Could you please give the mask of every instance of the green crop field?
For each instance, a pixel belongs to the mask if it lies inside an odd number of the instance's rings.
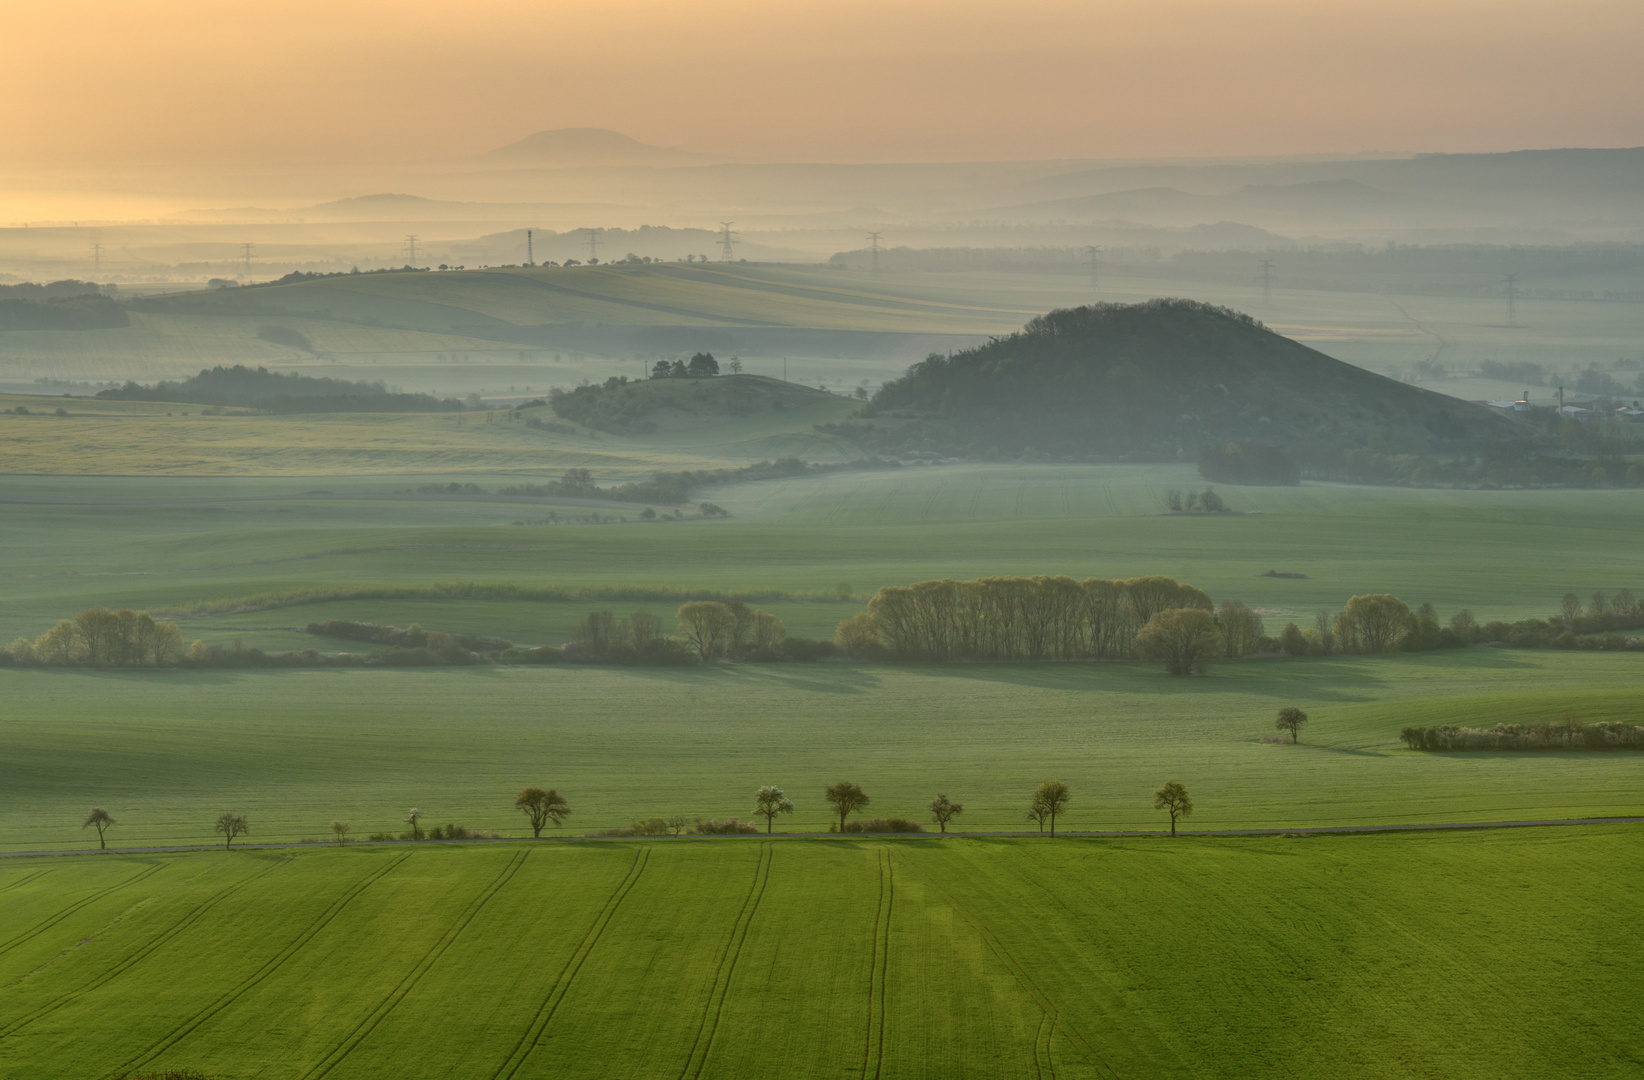
[[[1408,1078],[1607,1078],[1639,1074],[1644,1028],[1636,1009],[1639,883],[1640,835],[1634,826],[1467,835],[1221,840],[686,841],[476,845],[7,860],[0,868],[0,899],[9,914],[0,941],[0,1070],[41,1080],[187,1067],[221,1078],[450,1077],[1098,1077],[1336,1075]]]

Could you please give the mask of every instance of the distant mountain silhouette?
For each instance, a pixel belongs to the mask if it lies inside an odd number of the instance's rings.
[[[537,132],[518,141],[483,154],[485,159],[502,163],[550,166],[645,165],[672,165],[687,164],[707,160],[700,156],[676,149],[645,144],[619,132],[600,128],[564,128]]]

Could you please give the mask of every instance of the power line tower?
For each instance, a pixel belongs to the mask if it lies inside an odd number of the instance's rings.
[[[599,242],[599,235],[605,231],[603,228],[587,228],[583,230],[588,234],[586,242],[589,249],[589,260],[591,264],[597,262],[597,253]]]
[[[247,242],[241,244],[244,275],[249,282],[251,278],[251,260],[255,252],[255,244]]]
[[[1090,286],[1093,292],[1099,287],[1099,258],[1102,248],[1098,246],[1087,246],[1082,249],[1087,257]]]
[[[879,256],[881,249],[880,243],[883,235],[879,232],[870,232],[867,237],[870,242],[870,249],[871,271],[877,274],[879,270]]]
[[[738,234],[734,233],[731,228],[734,222],[721,222],[720,238],[719,242],[721,249],[721,260],[728,262],[733,261],[733,245],[738,242],[735,238]]]
[[[1272,259],[1265,259],[1260,262],[1262,274],[1263,304],[1268,305],[1271,301],[1271,271],[1274,264]]]
[[[103,244],[94,241],[91,245],[94,263],[94,273],[100,274]]]
[[[1506,311],[1506,326],[1512,328],[1516,326],[1516,317],[1515,306],[1517,274],[1508,274],[1504,276]]]
[[[407,265],[415,267],[418,257],[417,248],[419,237],[413,234],[407,234],[406,239],[405,253],[407,260]]]
[[[527,229],[527,266],[534,266],[533,230]]]

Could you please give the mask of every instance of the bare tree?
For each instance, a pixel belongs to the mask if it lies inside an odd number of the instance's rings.
[[[929,806],[932,815],[939,825],[941,832],[945,833],[947,824],[954,818],[963,812],[963,805],[949,800],[947,796],[939,793]]]
[[[1027,819],[1038,824],[1039,832],[1043,834],[1045,823],[1049,817],[1049,808],[1036,801],[1031,804],[1027,814]]]
[[[1057,815],[1065,809],[1070,797],[1068,786],[1063,781],[1045,781],[1034,791],[1033,804],[1034,808],[1043,808],[1045,818],[1049,820],[1051,836],[1055,836],[1055,824]]]
[[[567,800],[553,789],[546,790],[535,787],[527,787],[517,795],[514,805],[526,814],[533,830],[533,838],[540,838],[541,830],[550,820],[557,828],[571,811]]]
[[[1288,706],[1279,710],[1275,726],[1277,730],[1289,732],[1292,736],[1293,744],[1299,741],[1299,728],[1309,720],[1306,712],[1297,707]]]
[[[420,824],[421,813],[419,809],[412,808],[404,819],[405,823],[411,825],[412,829],[412,840],[418,840],[422,839]]]
[[[1163,809],[1169,811],[1171,826],[1171,836],[1176,837],[1176,826],[1178,818],[1190,816],[1193,808],[1191,800],[1184,786],[1176,781],[1166,783],[1154,792],[1154,809]]]
[[[848,814],[862,809],[869,805],[869,798],[860,786],[849,782],[838,782],[825,789],[825,800],[838,811],[840,818],[839,832],[844,832],[846,818]]]
[[[756,812],[767,818],[767,833],[771,834],[775,816],[784,813],[791,813],[794,809],[794,804],[788,799],[780,788],[773,786],[763,786],[756,791]]]
[[[117,824],[107,810],[101,807],[93,807],[82,825],[82,828],[95,826],[98,834],[100,850],[106,849],[105,836],[106,829]]]
[[[249,824],[246,818],[241,815],[225,812],[219,816],[215,824],[215,832],[225,836],[225,849],[231,846],[233,839],[243,834],[249,833]]]
[[[340,845],[346,843],[348,835],[351,830],[351,822],[343,820],[333,820],[330,826],[335,838],[335,842]]]

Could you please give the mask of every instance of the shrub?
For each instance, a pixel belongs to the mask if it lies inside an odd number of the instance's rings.
[[[698,834],[710,835],[729,834],[757,834],[760,830],[758,826],[751,822],[744,822],[733,816],[722,822],[715,819],[705,821],[700,818],[696,819],[693,831]]]
[[[1599,722],[1585,724],[1571,714],[1560,720],[1532,725],[1498,724],[1493,728],[1467,728],[1447,725],[1436,727],[1406,727],[1400,731],[1400,739],[1412,750],[1441,751],[1498,750],[1644,750],[1644,727],[1626,722]]]
[[[921,833],[925,831],[924,826],[920,823],[899,818],[878,818],[874,819],[860,819],[848,821],[843,831],[847,833]]]

